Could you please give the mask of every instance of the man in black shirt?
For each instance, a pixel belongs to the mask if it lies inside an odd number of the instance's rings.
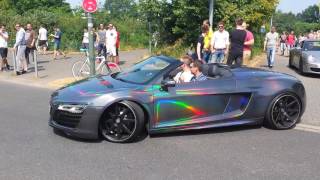
[[[235,66],[238,67],[242,65],[243,61],[243,51],[245,43],[246,33],[246,32],[242,26],[243,20],[244,19],[238,18],[236,21],[236,29],[231,32],[230,35],[231,46],[230,51],[227,62],[228,65],[232,65],[234,61],[235,62]]]
[[[198,60],[202,61],[202,62],[204,61],[203,56],[204,41],[204,37],[208,34],[209,30],[209,26],[207,25],[203,25],[201,29],[202,31],[202,32],[198,38],[197,45],[197,56]]]

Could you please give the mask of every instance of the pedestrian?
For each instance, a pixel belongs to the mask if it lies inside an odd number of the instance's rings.
[[[30,64],[30,59],[29,61],[30,53],[34,59],[35,42],[36,40],[36,35],[34,30],[33,29],[31,24],[29,24],[31,23],[27,24],[26,29],[27,29],[26,31],[25,38],[27,43],[26,52],[25,50],[25,55],[27,63],[28,64]]]
[[[17,30],[16,37],[16,41],[13,48],[17,51],[16,56],[17,68],[16,75],[20,75],[26,73],[28,69],[28,66],[25,57],[26,45],[27,43],[25,37],[25,31],[20,24],[16,24],[15,26],[16,32]]]
[[[268,52],[267,53],[267,57],[268,67],[271,68],[273,67],[275,59],[275,53],[278,46],[279,38],[279,36],[276,30],[275,26],[272,26],[271,31],[267,33],[265,38],[264,45],[264,51]]]
[[[311,40],[315,39],[314,35],[314,31],[312,30],[310,30],[310,33],[308,35],[308,39],[312,39]]]
[[[198,60],[201,60],[199,61],[205,62],[204,59],[203,55],[204,43],[204,39],[207,34],[208,34],[209,30],[209,26],[205,25],[202,25],[201,32],[202,30],[202,32],[198,38],[197,45],[197,56]]]
[[[296,38],[294,34],[294,31],[291,31],[287,38],[288,50],[289,52],[290,50],[291,49],[295,46]]]
[[[237,18],[235,22],[236,22],[236,29],[231,32],[230,35],[230,39],[231,45],[230,52],[228,57],[227,64],[231,66],[234,62],[235,63],[235,67],[239,67],[242,65],[243,61],[243,53],[245,42],[245,40],[247,33],[243,28],[242,26],[243,22],[243,19],[241,18]]]
[[[213,36],[213,31],[211,26],[209,20],[204,20],[202,25],[204,26],[208,26],[209,30],[207,34],[205,35],[204,39],[203,56],[204,61],[207,63],[208,63],[210,59],[211,61],[211,40]]]
[[[218,30],[214,32],[211,41],[211,54],[212,54],[210,62],[213,63],[221,63],[224,61],[224,57],[227,55],[229,47],[230,42],[229,41],[229,33],[224,28],[224,24],[222,21],[218,23]]]
[[[1,58],[0,63],[0,71],[3,71],[4,68],[8,70],[10,70],[10,65],[9,65],[7,60],[8,48],[8,41],[9,37],[7,31],[6,33],[6,29],[4,25],[1,25],[0,28],[0,54]]]
[[[120,62],[119,57],[120,42],[120,33],[115,25],[114,28],[117,34],[116,45],[116,60],[115,60],[118,65],[119,65]]]
[[[280,51],[282,56],[284,56],[285,55],[286,47],[287,36],[285,31],[283,31],[282,35],[280,37]]]
[[[106,57],[106,31],[103,24],[100,24],[99,27],[99,29],[97,33],[97,37],[98,51],[98,56],[104,55],[102,56]]]
[[[83,49],[87,49],[88,51],[89,47],[89,34],[87,29],[85,27],[84,31],[82,43],[82,47]]]
[[[244,45],[243,54],[243,62],[244,60],[243,64],[248,65],[251,58],[252,48],[252,47],[254,43],[254,36],[252,32],[248,30],[248,24],[245,22],[244,21],[242,25],[243,27],[246,32],[246,36]]]
[[[56,60],[58,55],[59,55],[59,54],[64,56],[65,57],[66,57],[65,53],[61,51],[60,47],[61,45],[61,39],[62,33],[60,29],[56,27],[54,29],[54,34],[49,35],[52,36],[54,39],[54,52],[53,59]]]
[[[47,50],[48,44],[48,33],[46,29],[45,29],[43,25],[41,25],[39,30],[38,39],[39,42],[38,43],[39,51],[43,50],[43,55],[45,55]]]
[[[106,43],[107,54],[109,55],[111,63],[112,62],[116,62],[116,57],[117,55],[116,50],[117,34],[116,30],[114,29],[113,24],[109,23],[108,28],[108,30],[106,32],[106,41],[105,45]]]

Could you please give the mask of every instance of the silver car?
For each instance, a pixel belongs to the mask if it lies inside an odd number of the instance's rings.
[[[301,43],[301,44],[294,48],[290,50],[289,61],[289,67],[296,67],[298,70],[300,74],[311,73],[316,74],[320,74],[320,40],[306,40]]]

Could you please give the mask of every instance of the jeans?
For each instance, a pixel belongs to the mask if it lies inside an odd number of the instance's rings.
[[[209,51],[204,51],[203,55],[203,59],[207,64],[211,58],[211,52]]]
[[[212,55],[210,62],[213,63],[222,63],[224,59],[225,54],[225,50],[216,50]]]
[[[272,67],[274,63],[275,55],[276,48],[274,47],[268,47],[267,50],[267,56],[268,66],[271,67]]]
[[[98,54],[99,56],[103,55],[105,58],[107,53],[106,50],[106,45],[103,43],[99,43],[98,46]],[[101,53],[102,51],[102,55]]]

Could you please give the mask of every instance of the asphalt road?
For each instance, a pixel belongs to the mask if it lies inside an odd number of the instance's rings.
[[[294,76],[301,80],[305,86],[307,98],[307,107],[305,112],[302,118],[302,123],[312,125],[320,126],[319,111],[320,113],[320,87],[320,75],[300,75],[296,69],[292,69],[288,67],[288,57],[278,56],[276,56],[275,61],[275,65],[273,69],[275,71],[276,71],[289,74]],[[267,69],[266,67],[267,61],[263,61],[261,67]]]
[[[165,179],[172,180],[179,179],[183,180],[206,179],[288,179],[293,180],[310,179],[319,179],[320,155],[320,134],[296,130],[276,131],[258,127],[242,128],[227,128],[149,138],[148,136],[140,142],[129,144],[115,144],[104,141],[91,142],[81,141],[55,134],[48,125],[48,110],[49,90],[0,82],[0,123],[0,179],[7,180],[15,179],[20,180],[49,180],[53,179],[62,180],[69,180],[73,179],[80,180],[108,179],[141,180]]]

